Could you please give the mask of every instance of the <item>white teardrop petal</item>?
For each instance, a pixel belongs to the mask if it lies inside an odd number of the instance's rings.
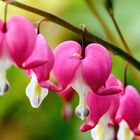
[[[124,121],[121,121],[119,125],[119,129],[117,135],[117,139],[120,140],[133,140],[134,138],[134,134],[130,129],[126,121],[122,120]]]
[[[113,128],[108,126],[109,118],[109,116],[105,114],[100,120],[98,124],[97,123],[96,127],[91,130],[91,135],[93,139],[94,140],[114,140],[115,133]]]
[[[31,80],[26,89],[26,95],[29,99],[32,107],[34,108],[38,108],[41,104],[44,99],[48,94],[48,89],[40,87],[40,85],[39,85],[35,74],[33,73],[32,72],[32,76]]]
[[[9,89],[9,83],[6,77],[6,71],[4,70],[0,70],[0,96],[2,96],[6,94],[6,93]]]
[[[76,109],[76,113],[78,117],[79,117],[83,120],[87,115],[85,115],[85,112],[89,112],[87,110],[89,109],[87,108],[85,99],[86,95],[90,89],[89,88],[85,82],[83,81],[81,67],[79,67],[76,73],[75,77],[76,77],[69,86],[70,86],[78,93],[79,97],[79,104]]]

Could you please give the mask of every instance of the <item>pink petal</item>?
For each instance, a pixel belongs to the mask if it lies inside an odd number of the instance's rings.
[[[0,57],[2,54],[3,48],[3,44],[4,40],[3,42],[4,38],[4,34],[0,31]]]
[[[55,61],[53,69],[54,76],[55,78],[60,84],[63,88],[66,88],[70,82],[74,79],[75,73],[77,69],[80,64],[81,60],[80,56],[81,54],[81,47],[77,42],[73,41],[66,41],[64,42],[57,46],[57,47],[54,51]]]
[[[49,62],[50,62],[51,66],[50,64],[48,69],[52,69],[52,66],[54,62],[54,57],[52,52],[44,37],[42,37],[44,36],[40,34],[38,35],[37,36],[35,47],[32,53],[28,59],[23,63],[24,65],[24,67],[22,67],[28,69],[37,67]]]
[[[33,61],[28,63],[24,62],[22,65],[22,68],[26,70],[35,68],[43,65],[47,63],[49,61],[45,60],[35,60]]]
[[[120,101],[120,93],[124,92],[123,91],[123,87],[122,84],[115,76],[111,74],[107,80],[105,84],[105,87],[103,88],[101,88],[97,91],[99,92],[98,94],[102,96],[106,95],[110,95],[111,101],[111,105],[108,111],[109,112],[110,120],[112,120],[108,123],[115,123],[115,117],[119,107]],[[114,95],[115,94],[117,95]]]
[[[122,84],[115,76],[111,74],[107,80],[105,84],[106,88],[111,91],[112,89],[112,94],[115,94],[116,91],[116,95],[114,95],[110,96],[111,100],[111,105],[108,112],[109,112],[111,120],[113,121],[111,122],[114,122],[116,114],[118,110],[120,103],[120,96],[121,95],[117,94],[123,92],[123,88]]]
[[[52,69],[54,62],[54,58],[53,54],[46,41],[44,37],[43,37],[40,33],[37,37],[35,48],[32,54],[27,60],[24,64],[29,66],[32,66],[28,69],[31,70],[36,74],[38,81],[39,82],[47,81],[49,78],[50,73]],[[36,67],[32,67],[37,65],[36,63],[37,61],[41,63],[37,63],[39,64],[43,64],[43,65]]]
[[[36,33],[34,27],[30,21],[24,17],[20,16],[15,16],[11,18],[10,19],[6,24],[7,26],[7,32],[5,33],[6,37],[7,44],[9,51],[10,55],[15,63],[20,67],[22,67],[22,64],[31,54],[32,53],[35,46],[36,37]]]
[[[136,135],[140,136],[140,129],[137,128],[132,131],[136,134],[134,135]]]
[[[117,94],[123,91],[123,88],[122,88],[118,86],[114,86],[106,88],[102,89],[99,89],[96,93],[101,96],[104,96]]]
[[[116,95],[114,95],[110,96],[111,100],[111,104],[109,110],[108,110],[110,117],[110,122],[108,122],[112,124],[113,123],[114,124],[115,123],[115,119],[120,103],[120,98],[119,94]]]
[[[87,123],[83,124],[80,128],[80,131],[84,132],[89,130],[95,127],[98,122],[103,115],[107,112],[110,106],[111,100],[110,96],[100,96],[94,93],[90,92],[89,92],[86,98],[87,106],[89,107],[90,111],[90,113],[88,117],[87,118]]]
[[[99,89],[98,89],[96,93],[102,96],[110,95],[117,94],[123,92],[123,86],[121,85],[120,84],[119,80],[113,75],[109,75],[108,79],[107,80],[104,85],[105,86],[103,86]]]
[[[0,32],[2,32],[3,28],[3,23],[1,19],[0,20]]]
[[[113,87],[117,87],[118,90],[120,89],[122,91],[118,91],[119,95],[120,94],[123,94],[124,92],[124,86],[120,80],[115,77],[115,76],[111,74],[107,80],[105,84],[106,86],[106,88]]]
[[[90,87],[93,91],[95,91],[99,88],[104,84],[108,77],[111,72],[112,66],[112,61],[111,56],[106,48],[99,44],[93,43],[86,47],[85,53],[85,57],[82,61],[82,69],[83,77],[86,82]]]
[[[140,97],[138,93],[135,88],[131,86],[127,86],[125,89],[125,94],[121,97],[119,110],[118,111],[117,113],[116,120],[118,120],[118,122],[122,120],[125,120],[128,124],[131,130],[138,133],[138,131],[136,131],[138,128],[140,121]]]
[[[51,80],[46,80],[48,81],[41,81],[40,84],[41,87],[47,88],[52,91],[55,92],[62,92],[64,89],[60,86],[55,85]]]
[[[117,86],[121,86],[122,88],[121,84],[122,84],[114,75],[110,74],[105,84],[107,86],[105,87]]]

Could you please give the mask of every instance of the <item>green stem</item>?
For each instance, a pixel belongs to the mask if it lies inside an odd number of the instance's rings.
[[[97,19],[101,25],[106,35],[111,42],[117,44],[116,42],[117,42],[113,35],[111,31],[108,27],[108,26],[104,21],[100,14],[96,9],[95,5],[93,4],[92,0],[85,0],[85,2],[89,8],[89,9],[91,12]]]
[[[130,54],[132,57],[132,53],[125,39],[124,38],[124,37],[115,19],[113,11],[111,12],[109,12],[109,14],[113,22],[113,24],[114,24],[116,29],[123,44],[125,48],[129,55]]]
[[[47,19],[46,18],[42,18],[42,19],[38,21],[37,26],[37,34],[40,34],[40,26],[42,22],[47,21]]]
[[[50,21],[51,21],[64,27],[76,33],[81,36],[83,36],[83,31],[70,23],[61,18],[54,15],[48,12],[43,11],[21,3],[16,1],[14,1],[10,3],[11,5],[21,8],[25,10],[41,16],[44,17]],[[140,62],[136,59],[133,57],[132,57],[127,53],[118,47],[98,37],[87,31],[85,34],[86,38],[87,39],[93,42],[99,43],[101,44],[115,54],[121,57],[131,64],[136,68],[139,70],[140,70]],[[3,1],[5,0],[0,0]]]
[[[7,1],[5,5],[4,16],[4,25],[3,30],[5,33],[7,29],[6,28],[6,24],[7,12],[8,7],[8,3]]]
[[[82,45],[82,59],[86,58],[85,57],[85,53],[86,45],[85,41],[86,43],[86,39],[85,35],[87,31],[87,29],[85,25],[83,28],[83,32]]]
[[[124,89],[127,85],[127,73],[128,63],[126,63],[124,67]]]

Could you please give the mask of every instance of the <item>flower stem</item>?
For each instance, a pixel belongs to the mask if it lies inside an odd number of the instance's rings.
[[[111,18],[116,29],[122,43],[126,51],[129,55],[133,56],[133,54],[129,47],[129,46],[126,41],[117,23],[114,16],[113,9],[111,10],[109,10],[108,13]],[[133,67],[130,66],[130,69],[134,76],[137,81],[140,82],[140,78],[138,74],[133,68]]]
[[[124,67],[124,82],[123,80],[124,84],[124,89],[127,85],[127,73],[128,63],[126,63]]]
[[[111,42],[117,44],[116,42],[117,42],[112,33],[108,26],[99,13],[96,9],[94,5],[91,0],[85,0],[85,1],[91,12],[97,19],[100,23],[106,35],[110,41]]]
[[[16,1],[14,1],[10,3],[12,5],[20,8],[33,13],[41,16],[46,18],[50,21],[62,26],[70,30],[71,31],[72,31],[81,36],[83,36],[83,31],[70,23],[59,17],[52,14],[48,12],[43,11],[21,3]],[[112,44],[98,37],[87,31],[85,34],[87,40],[94,42],[99,43],[101,44],[112,52],[116,55],[120,56],[121,57],[131,64],[140,71],[140,62],[138,60],[131,56],[127,53],[115,45]],[[5,1],[3,0],[2,0],[0,1]]]
[[[125,39],[124,38],[122,33],[116,21],[114,16],[113,11],[109,12],[108,12],[113,22],[113,24],[114,24],[117,31],[122,42],[124,46],[124,47],[128,53],[129,54],[132,56],[132,54],[131,50],[130,50],[128,45]]]
[[[37,34],[40,34],[40,26],[42,22],[47,21],[47,19],[45,18],[43,18],[39,20],[37,24]]]
[[[4,23],[3,32],[6,32],[7,28],[6,30],[6,24],[7,12],[7,8],[9,3],[7,2],[6,1],[4,12]]]
[[[85,33],[86,35],[87,30],[86,26],[83,26],[83,31],[82,44],[82,59],[85,58],[85,53],[86,43],[85,45],[86,38]]]

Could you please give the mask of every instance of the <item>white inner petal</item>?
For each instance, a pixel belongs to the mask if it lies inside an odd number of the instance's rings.
[[[114,128],[110,127],[108,127],[109,117],[106,113],[100,120],[98,124],[97,123],[96,127],[91,130],[91,135],[93,139],[94,140],[114,140],[114,134],[115,136]]]
[[[10,58],[9,54],[7,50],[8,48],[7,47],[6,40],[4,40],[2,46],[1,45],[2,49],[2,53],[0,57],[0,70],[6,70],[10,68],[12,63],[11,59]]]
[[[69,85],[74,89],[76,89],[74,90],[78,93],[79,97],[79,104],[76,109],[77,110],[79,111],[80,116],[78,115],[82,120],[85,118],[85,113],[87,108],[86,104],[85,97],[89,90],[90,90],[86,83],[84,81],[82,77],[82,74],[81,67],[80,65],[76,73],[76,79]]]
[[[5,94],[9,89],[9,82],[7,80],[6,75],[6,71],[2,70],[0,70],[0,96],[6,95]]]
[[[9,69],[11,65],[11,61],[7,59],[3,58],[1,58],[0,61],[0,96],[6,95],[5,94],[9,89],[9,83],[6,77],[6,73],[7,69]]]
[[[1,58],[0,59],[0,70],[6,70],[10,68],[12,63],[10,60],[11,59]]]
[[[8,54],[6,41],[4,40],[3,39],[3,43],[1,47],[2,48],[1,52],[2,50],[1,54],[2,53],[0,57],[0,96],[5,95],[5,94],[9,89],[9,82],[7,81],[6,74],[7,69],[9,69],[10,68],[12,63],[10,58]]]
[[[134,134],[130,129],[126,121],[122,120],[124,121],[121,121],[119,125],[119,129],[117,135],[117,139],[120,140],[133,140],[134,138]]]
[[[40,85],[38,83],[36,75],[32,72],[32,76],[31,80],[26,89],[26,95],[29,99],[32,107],[34,108],[38,108],[41,104],[44,99],[48,94],[48,89],[40,87]]]

